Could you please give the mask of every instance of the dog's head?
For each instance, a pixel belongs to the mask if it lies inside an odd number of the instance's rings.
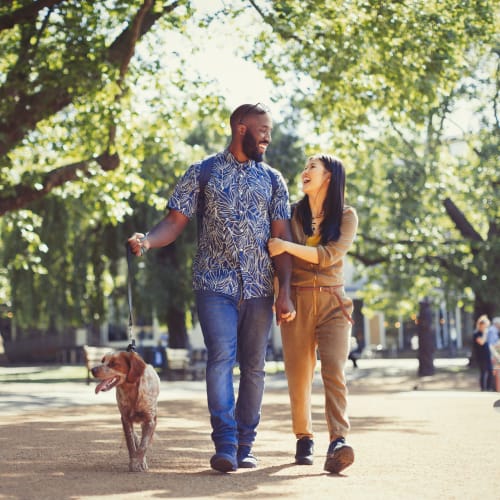
[[[102,381],[96,386],[95,393],[102,391],[107,391],[115,387],[125,383],[137,383],[145,371],[146,364],[140,356],[134,352],[119,352],[112,354],[108,354],[103,357],[100,365],[94,367],[90,370],[93,376]]]

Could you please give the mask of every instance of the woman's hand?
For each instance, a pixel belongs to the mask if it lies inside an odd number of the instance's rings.
[[[268,249],[271,257],[276,257],[274,256],[280,255],[286,252],[286,244],[287,242],[279,238],[270,238],[268,242]]]

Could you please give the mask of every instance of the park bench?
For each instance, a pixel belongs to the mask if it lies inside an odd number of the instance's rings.
[[[83,347],[84,355],[84,359],[87,370],[87,385],[89,385],[92,378],[91,373],[91,369],[95,366],[101,363],[103,356],[113,351],[113,349],[109,347],[96,346],[92,346],[84,345]]]
[[[186,348],[172,348],[166,347],[166,356],[167,365],[166,372],[166,378],[169,380],[185,379],[200,380],[205,377],[205,370],[206,362],[204,350],[190,350]]]

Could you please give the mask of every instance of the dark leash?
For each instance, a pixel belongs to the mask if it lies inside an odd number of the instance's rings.
[[[129,317],[129,325],[128,323],[129,338],[130,342],[126,350],[128,352],[136,352],[136,348],[135,341],[133,334],[134,319],[133,314],[132,291],[132,252],[130,246],[127,241],[126,245],[127,251],[127,256],[128,278],[127,277],[128,285],[128,295]]]

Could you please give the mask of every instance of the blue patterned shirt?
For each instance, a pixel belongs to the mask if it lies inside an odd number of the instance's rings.
[[[267,249],[267,242],[270,237],[271,221],[290,219],[290,211],[287,187],[281,173],[265,164],[250,160],[244,163],[239,163],[228,150],[217,154],[205,190],[205,208],[202,221],[202,229],[199,237],[198,248],[193,265],[193,289],[198,290],[206,290],[244,299],[273,296],[273,265]],[[201,161],[190,166],[176,186],[167,206],[190,218],[196,215],[199,191],[199,181]],[[274,191],[271,175],[276,179]]]

